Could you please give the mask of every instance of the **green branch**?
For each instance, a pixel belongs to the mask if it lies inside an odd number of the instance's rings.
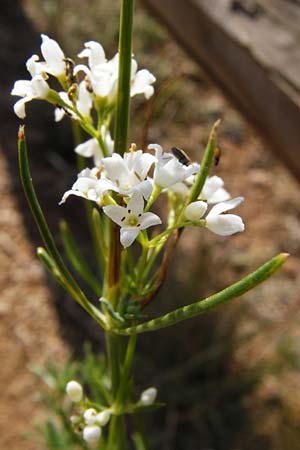
[[[175,310],[165,315],[147,322],[121,330],[115,330],[116,333],[124,335],[136,334],[153,331],[173,325],[177,323],[199,315],[222,304],[227,302],[232,299],[242,295],[267,279],[283,265],[289,255],[286,253],[281,253],[261,266],[256,270],[238,282],[230,286],[219,292],[199,301]]]

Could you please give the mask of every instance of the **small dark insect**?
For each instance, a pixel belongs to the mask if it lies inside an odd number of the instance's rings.
[[[219,163],[221,157],[222,151],[221,153],[221,149],[220,147],[216,147],[214,151],[214,164],[216,167]]]
[[[176,147],[172,147],[171,150],[173,154],[178,160],[180,163],[187,166],[191,164],[191,162],[192,162],[190,158],[183,150]]]

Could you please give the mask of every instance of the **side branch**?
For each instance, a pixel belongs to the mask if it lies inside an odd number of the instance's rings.
[[[238,282],[230,286],[219,292],[199,301],[175,310],[167,314],[160,317],[138,325],[118,330],[114,330],[116,333],[124,335],[136,334],[158,330],[159,329],[168,327],[177,323],[199,315],[224,303],[232,299],[242,295],[267,279],[284,264],[289,254],[285,253],[281,253],[261,266],[256,270]]]

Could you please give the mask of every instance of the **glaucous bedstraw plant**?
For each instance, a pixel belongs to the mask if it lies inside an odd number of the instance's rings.
[[[208,175],[215,153],[217,123],[213,126],[201,163],[191,163],[184,153],[177,149],[166,151],[157,143],[151,143],[147,149],[139,149],[137,143],[127,144],[130,99],[138,95],[149,99],[154,91],[155,76],[145,69],[139,70],[131,48],[133,13],[133,0],[121,0],[119,51],[111,60],[107,58],[101,45],[94,41],[86,42],[78,55],[80,62],[76,63],[66,55],[57,42],[42,34],[41,55],[32,55],[25,64],[32,79],[16,81],[11,94],[21,97],[14,105],[15,114],[23,120],[26,115],[26,103],[38,99],[53,103],[55,122],[67,117],[72,121],[77,143],[75,150],[80,171],[72,186],[62,195],[61,206],[73,196],[82,197],[86,203],[87,218],[93,240],[100,275],[96,276],[82,257],[66,223],[61,226],[62,238],[67,255],[74,268],[95,293],[94,298],[88,298],[69,271],[57,249],[36,196],[28,166],[24,127],[19,130],[19,159],[21,176],[25,192],[45,245],[38,249],[38,256],[54,277],[104,330],[107,344],[107,377],[99,381],[100,401],[89,398],[78,380],[70,380],[66,386],[66,395],[74,404],[74,413],[70,418],[70,425],[80,437],[83,448],[114,450],[126,450],[130,438],[124,416],[153,409],[159,406],[155,387],[146,387],[141,394],[136,396],[132,383],[132,370],[137,334],[170,326],[200,314],[250,290],[273,274],[284,263],[287,254],[280,254],[240,281],[211,296],[170,312],[163,316],[147,320],[146,306],[153,300],[164,280],[170,257],[179,239],[183,239],[190,227],[198,227],[200,232],[212,232],[224,237],[244,230],[244,223],[239,215],[227,213],[241,204],[243,197],[232,198],[223,186],[223,179]],[[163,219],[151,209],[160,196],[166,204],[167,217]],[[81,142],[81,129],[90,137]],[[53,88],[53,80],[61,86],[59,92]]]

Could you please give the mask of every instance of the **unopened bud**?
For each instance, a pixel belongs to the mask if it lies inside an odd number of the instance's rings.
[[[78,382],[74,381],[70,381],[69,383],[68,381],[66,388],[66,392],[71,401],[75,402],[79,402],[82,398],[83,394],[83,390],[81,385]]]
[[[93,425],[94,426],[86,426],[83,430],[83,438],[91,447],[95,447],[97,444],[101,435],[101,428]]]
[[[186,218],[189,220],[193,221],[200,220],[203,216],[205,213],[207,209],[207,203],[206,203],[202,201],[197,201],[190,203],[186,208],[184,213]]]
[[[103,411],[99,413],[98,414],[96,419],[97,423],[101,426],[104,426],[109,422],[110,418],[110,412],[106,410],[107,411]]]
[[[85,423],[88,425],[94,425],[96,421],[97,417],[97,412],[94,408],[90,408],[85,411],[83,417],[84,415]]]
[[[155,400],[157,395],[157,389],[153,387],[151,387],[142,392],[140,399],[140,403],[144,405],[144,406],[148,406],[152,404]]]

